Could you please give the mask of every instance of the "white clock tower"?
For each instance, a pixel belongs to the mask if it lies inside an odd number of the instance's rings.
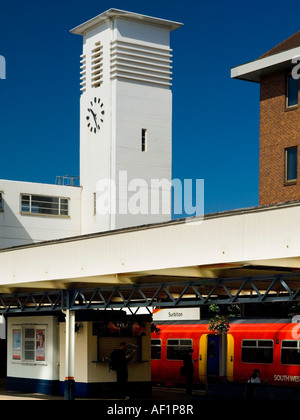
[[[170,32],[182,26],[178,23],[114,9],[111,9],[70,31],[83,36],[83,53],[81,57],[80,145],[80,174],[82,190],[82,234],[166,221],[171,219],[171,205],[172,131],[171,52],[170,45]]]

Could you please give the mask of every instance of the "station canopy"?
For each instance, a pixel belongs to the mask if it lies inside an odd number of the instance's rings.
[[[300,223],[300,201],[292,203],[238,210],[210,215],[200,218],[181,219],[166,223],[92,234],[5,249],[0,252],[0,313],[57,311],[65,309],[78,310],[103,309],[189,307],[216,304],[279,302],[300,302]]]

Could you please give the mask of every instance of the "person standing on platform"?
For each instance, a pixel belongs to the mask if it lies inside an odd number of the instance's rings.
[[[183,358],[183,370],[184,374],[187,378],[187,382],[186,386],[187,386],[186,390],[187,394],[192,394],[193,383],[193,379],[194,367],[193,363],[197,361],[197,359],[193,360],[192,357],[194,351],[191,347],[186,353]]]
[[[128,345],[124,342],[120,342],[120,348],[113,351],[111,355],[111,359],[114,366],[114,370],[116,370],[117,378],[117,386],[118,396],[121,398],[129,398],[125,396],[125,391],[127,391],[128,377],[128,363],[135,353],[136,349],[131,350],[133,351],[128,352]]]

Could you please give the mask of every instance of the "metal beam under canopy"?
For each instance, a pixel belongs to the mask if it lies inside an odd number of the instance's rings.
[[[65,310],[118,309],[146,307],[162,308],[181,307],[190,307],[214,304],[224,304],[278,302],[300,302],[300,274],[283,274],[277,275],[237,278],[226,278],[206,279],[187,281],[181,280],[177,282],[160,282],[106,286],[104,287],[41,291],[7,294],[0,294],[0,313],[5,314],[13,313],[50,312]]]

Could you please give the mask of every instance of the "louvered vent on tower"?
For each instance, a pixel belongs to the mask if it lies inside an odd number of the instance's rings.
[[[81,69],[80,76],[81,74],[80,78],[81,84],[80,82],[81,89],[79,89],[83,92],[87,91],[86,90],[86,55],[84,54],[80,56],[81,59],[80,64],[81,62],[80,71]]]
[[[95,47],[92,51],[91,62],[91,87],[96,88],[100,86],[102,84],[103,80],[103,48],[100,42],[96,42]]]
[[[170,87],[172,78],[171,77],[172,71],[171,62],[171,49],[167,48],[156,48],[134,43],[131,43],[117,40],[112,42],[111,47],[111,79],[129,79],[148,84],[154,84],[166,87]]]

